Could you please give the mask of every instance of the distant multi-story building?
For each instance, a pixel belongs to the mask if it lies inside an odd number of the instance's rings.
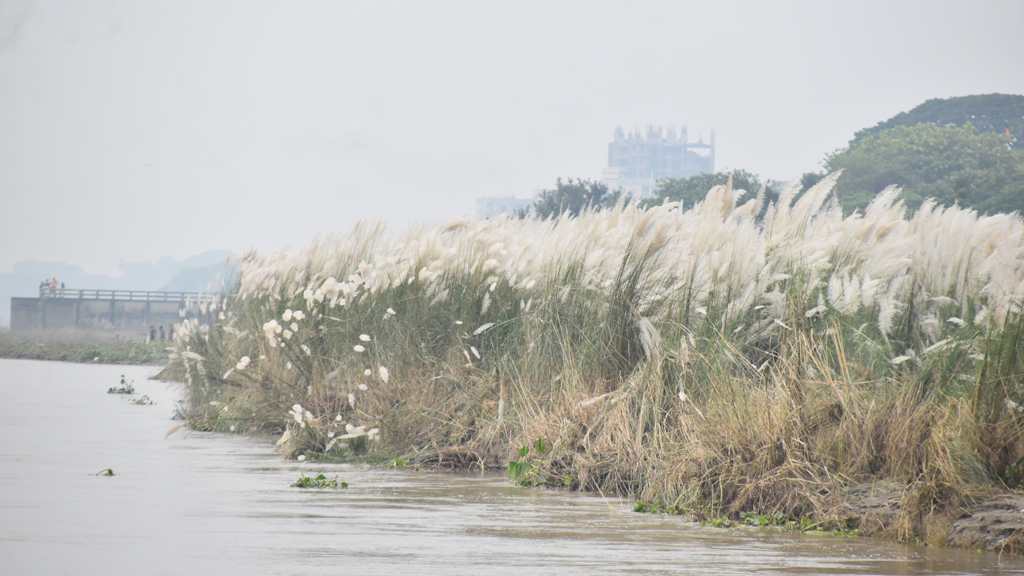
[[[710,143],[704,143],[701,137],[697,142],[689,142],[687,128],[683,126],[677,137],[676,130],[670,126],[664,135],[661,127],[648,126],[645,136],[637,129],[626,135],[621,127],[615,129],[613,142],[609,144],[608,165],[602,172],[602,179],[611,191],[621,188],[625,191],[641,198],[650,196],[657,180],[664,178],[686,178],[702,173],[714,173],[715,145],[715,131],[710,131]]]
[[[503,213],[513,213],[521,209],[528,213],[532,212],[532,205],[537,199],[536,195],[532,198],[526,199],[516,198],[511,196],[507,197],[486,197],[477,199],[477,217],[480,219],[487,219]]]

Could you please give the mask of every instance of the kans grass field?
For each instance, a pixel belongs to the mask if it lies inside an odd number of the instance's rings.
[[[994,494],[1021,487],[1024,450],[1024,315],[1024,224],[1018,214],[979,215],[971,210],[926,203],[911,215],[891,187],[865,210],[846,217],[831,195],[835,174],[803,193],[792,183],[775,203],[765,206],[762,193],[717,187],[691,210],[670,202],[644,211],[631,204],[549,220],[507,217],[471,222],[465,217],[389,233],[381,222],[363,223],[347,234],[323,238],[304,250],[246,255],[232,297],[203,310],[208,321],[185,324],[165,375],[186,382],[186,414],[194,428],[275,435],[285,457],[394,459],[426,465],[509,469],[517,482],[627,495],[642,509],[686,513],[705,520],[752,511],[829,526],[854,526],[843,504],[862,486],[892,486],[902,512],[896,522],[859,528],[905,539],[937,539],[965,506]]]

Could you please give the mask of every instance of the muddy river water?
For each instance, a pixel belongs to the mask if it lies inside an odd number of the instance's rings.
[[[515,487],[499,475],[459,474],[283,461],[268,442],[229,435],[168,430],[181,422],[172,420],[177,392],[164,383],[147,380],[154,368],[0,360],[0,574],[467,574],[472,575],[531,574],[1024,574],[1024,560],[993,554],[902,545],[874,540],[804,535],[751,528],[724,529],[700,527],[682,518],[633,513],[629,503],[615,498]],[[349,489],[305,490],[289,487],[300,475],[322,473],[349,483]],[[156,404],[134,405],[124,396],[105,394],[108,388],[119,384],[122,373]],[[109,468],[115,477],[94,475]]]

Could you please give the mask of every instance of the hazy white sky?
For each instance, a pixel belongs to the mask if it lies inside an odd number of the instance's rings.
[[[308,243],[316,233],[348,230],[358,219],[379,216],[400,227],[415,219],[442,219],[475,211],[474,198],[490,195],[528,195],[562,177],[599,178],[615,126],[688,125],[691,137],[717,130],[717,168],[743,168],[780,180],[818,169],[824,154],[846,144],[854,132],[931,98],[984,93],[1024,93],[1024,2],[780,2],[530,2],[459,2],[51,1],[0,0],[0,273],[22,259],[61,260],[81,265],[90,273],[117,273],[117,261],[185,257],[208,249],[263,250]]]

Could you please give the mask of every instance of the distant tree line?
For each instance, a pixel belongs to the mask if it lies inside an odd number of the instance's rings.
[[[826,173],[844,170],[835,187],[838,200],[848,212],[863,208],[888,185],[897,185],[904,189],[902,197],[909,208],[917,209],[925,198],[934,198],[942,205],[958,204],[985,213],[1024,211],[1024,95],[988,94],[927,101],[908,112],[903,112],[873,127],[857,132],[847,147],[828,155],[823,163]],[[820,178],[825,174],[804,174],[805,181]]]
[[[847,147],[827,155],[822,164],[825,171],[804,173],[800,178],[801,191],[817,183],[828,173],[843,170],[834,188],[838,200],[847,213],[864,209],[876,195],[890,185],[901,186],[907,208],[918,209],[925,198],[934,198],[941,205],[949,206],[955,203],[985,213],[1024,211],[1024,95],[990,94],[931,100],[869,128],[858,131]],[[644,207],[658,205],[665,201],[682,202],[686,209],[701,201],[712,187],[725,184],[731,176],[733,188],[755,193],[764,185],[768,202],[776,199],[779,183],[740,169],[684,178],[659,180],[651,197],[639,202]],[[571,178],[557,180],[555,189],[542,192],[533,209],[539,217],[558,216],[566,212],[576,216],[587,206],[599,209],[614,206],[621,198],[623,191],[610,191],[604,183]]]

